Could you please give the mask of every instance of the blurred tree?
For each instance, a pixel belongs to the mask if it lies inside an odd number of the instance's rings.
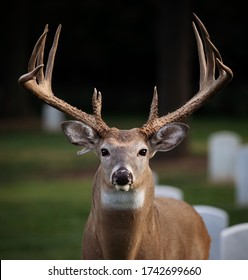
[[[191,25],[192,15],[191,11],[190,0],[181,1],[181,0],[168,1],[159,1],[158,11],[159,9],[157,35],[158,40],[157,44],[158,66],[158,75],[160,103],[160,111],[163,115],[176,109],[185,103],[189,98],[191,89],[190,85],[191,75],[190,77],[191,69],[191,58],[190,54],[191,50]]]
[[[158,23],[157,32],[158,75],[159,108],[161,115],[165,115],[169,112],[171,112],[182,106],[189,99],[191,91],[190,81],[191,79],[191,58],[190,54],[191,50],[191,21],[192,17],[191,8],[191,1],[187,0],[183,1],[179,0],[169,1],[161,1],[158,2]],[[185,140],[174,150],[167,154],[172,156],[181,155],[187,152],[187,141]]]

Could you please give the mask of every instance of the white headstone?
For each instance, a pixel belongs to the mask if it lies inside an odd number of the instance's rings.
[[[63,122],[65,118],[63,113],[56,109],[46,104],[44,104],[42,108],[42,127],[44,131],[51,132],[57,132],[61,130],[61,122]]]
[[[209,259],[213,260],[217,260],[220,259],[220,234],[222,230],[228,227],[229,223],[229,216],[227,212],[225,210],[211,206],[203,205],[195,205],[194,207],[195,209],[200,215],[202,217],[207,229],[209,234],[211,238],[211,243],[210,250]]]
[[[244,145],[244,146],[240,148],[237,154],[235,170],[235,177],[236,203],[240,206],[247,206],[248,204],[248,145]]]
[[[242,223],[227,228],[222,231],[221,234],[221,238],[220,255],[222,260],[248,260],[248,223]]]
[[[176,187],[164,185],[155,185],[155,197],[165,197],[174,198],[179,200],[183,200],[184,196],[183,191],[180,189]]]
[[[227,131],[217,132],[212,134],[209,138],[208,145],[208,165],[209,179],[212,181],[217,181],[217,182],[234,180],[234,170],[236,155],[241,143],[241,139],[239,135],[233,132]]]

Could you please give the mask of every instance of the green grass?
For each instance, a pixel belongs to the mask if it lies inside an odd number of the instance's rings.
[[[0,235],[1,245],[1,259],[80,259],[81,250],[80,246],[82,238],[82,232],[90,206],[90,180],[84,180],[66,180],[47,180],[18,182],[1,188],[0,193],[0,199],[1,209],[0,213],[1,227]]]
[[[189,136],[191,140],[190,144],[191,150],[194,153],[206,155],[207,151],[207,141],[211,133],[214,133],[220,131],[231,131],[238,134],[241,138],[241,142],[246,143],[248,142],[248,119],[243,119],[237,118],[233,117],[227,118],[192,118],[189,122],[190,127],[191,127],[190,131]]]
[[[26,130],[22,132],[18,130],[6,130],[1,133],[0,142],[0,227],[0,259],[79,259],[81,252],[81,244],[83,228],[90,209],[91,183],[99,161],[93,152],[80,157],[76,156],[77,147],[70,145],[61,133],[57,134],[45,134],[38,130]],[[180,187],[184,192],[185,200],[191,204],[207,204],[225,209],[230,214],[230,224],[234,224],[248,221],[248,207],[240,208],[235,205],[235,191],[233,183],[223,184],[214,184],[208,181],[205,165],[196,167],[184,162],[178,164],[177,159],[171,163],[155,163],[161,184],[166,184]],[[207,140],[210,133],[220,130],[231,130],[238,133],[242,138],[244,143],[248,141],[247,120],[222,120],[190,119],[191,131],[189,135],[190,153],[192,158],[206,160],[207,146]],[[124,127],[139,126],[143,121],[136,117],[135,121],[130,120],[115,119],[114,125]]]

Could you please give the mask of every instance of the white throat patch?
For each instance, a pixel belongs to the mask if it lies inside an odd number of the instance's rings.
[[[106,191],[101,190],[101,199],[102,203],[105,208],[110,208],[116,210],[132,210],[139,209],[143,206],[145,195],[145,194],[144,190],[140,190],[120,191],[116,190]]]

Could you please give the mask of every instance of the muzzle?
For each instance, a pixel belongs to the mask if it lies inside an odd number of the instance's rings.
[[[115,187],[116,185],[121,186],[132,185],[133,181],[133,177],[131,172],[129,172],[126,168],[122,167],[113,173],[112,178],[112,183]]]

